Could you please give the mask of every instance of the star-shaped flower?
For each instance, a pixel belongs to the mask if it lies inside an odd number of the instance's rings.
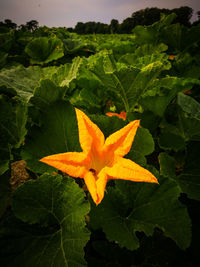
[[[121,179],[140,182],[158,183],[156,177],[150,172],[129,159],[122,158],[129,152],[140,122],[137,120],[131,122],[121,129],[112,134],[105,140],[104,135],[97,125],[92,122],[81,110],[75,108],[78,123],[79,139],[80,144],[83,151],[81,152],[69,152],[52,155],[42,158],[41,161],[58,169],[66,173],[71,176],[83,178],[88,189],[95,203],[98,204],[103,200],[105,189],[108,179]]]

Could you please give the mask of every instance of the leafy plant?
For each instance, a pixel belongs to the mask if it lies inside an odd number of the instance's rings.
[[[199,189],[200,107],[199,42],[200,30],[198,26],[187,28],[173,23],[174,15],[172,14],[149,26],[137,26],[131,35],[78,35],[69,33],[63,28],[52,28],[42,27],[31,33],[14,30],[8,30],[1,34],[0,56],[0,183],[0,250],[1,264],[6,267],[17,266],[66,267],[89,266],[170,266],[195,266],[195,259],[199,257]],[[145,177],[147,181],[160,183],[143,183]],[[27,179],[22,179],[25,172]],[[34,64],[40,66],[28,66]]]

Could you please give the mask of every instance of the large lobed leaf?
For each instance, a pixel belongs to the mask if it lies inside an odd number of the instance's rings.
[[[151,56],[147,56],[142,59],[138,61],[136,65],[127,65],[123,63],[117,63],[111,52],[105,51],[94,56],[89,58],[89,68],[99,79],[102,83],[104,87],[108,90],[112,91],[120,98],[124,105],[124,107],[127,112],[133,110],[135,105],[143,94],[147,91],[154,79],[160,75],[161,71],[170,68],[170,64],[165,62],[164,60],[160,60],[160,56],[155,56],[155,58],[151,58]]]
[[[57,70],[57,68],[55,67],[40,68],[39,66],[25,68],[22,66],[18,66],[10,69],[3,69],[0,73],[0,87],[4,86],[8,89],[13,89],[15,93],[27,101],[33,96],[33,92],[35,88],[40,85],[39,84],[40,80],[44,78],[47,79],[51,77]]]
[[[139,183],[135,183],[127,181],[117,181],[115,188],[110,189],[101,204],[97,207],[93,207],[90,214],[91,224],[94,228],[102,228],[109,240],[117,242],[121,246],[133,250],[139,248],[139,241],[136,235],[136,231],[143,231],[147,236],[152,235],[155,227],[161,228],[165,235],[172,238],[180,248],[185,249],[190,245],[191,235],[191,229],[190,220],[186,209],[178,200],[180,193],[180,189],[176,182],[170,179],[161,176],[159,180],[159,185]]]
[[[63,49],[63,44],[61,40],[59,38],[55,37],[48,38],[46,37],[40,37],[34,39],[26,46],[25,51],[28,54],[31,59],[31,63],[34,64],[39,64],[44,65],[42,64],[48,63],[64,56]]]
[[[45,164],[38,161],[42,158],[42,157],[58,153],[70,152],[75,151],[80,151],[80,148],[78,136],[78,128],[77,124],[75,111],[69,102],[63,100],[54,103],[45,108],[45,111],[39,115],[40,119],[41,127],[33,126],[30,130],[27,136],[22,154],[23,159],[28,161],[28,165],[32,168],[37,172],[41,173],[48,170],[52,170],[52,168]]]
[[[1,263],[5,266],[36,266],[40,267],[49,266],[59,267],[60,266],[71,267],[86,266],[84,258],[84,248],[89,238],[89,232],[85,227],[85,220],[84,216],[89,212],[89,203],[84,200],[84,193],[71,178],[64,179],[61,175],[52,176],[48,174],[44,174],[36,181],[29,181],[16,190],[12,202],[12,208],[17,218],[26,223],[23,223],[15,219],[3,226],[0,234],[1,240]],[[12,236],[12,242],[9,241]],[[27,224],[35,224],[31,226]]]

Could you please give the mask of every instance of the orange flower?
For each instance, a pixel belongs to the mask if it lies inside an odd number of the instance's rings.
[[[169,55],[169,60],[173,61],[176,57],[176,55]]]
[[[121,179],[140,182],[158,183],[157,179],[150,172],[129,159],[122,158],[129,152],[139,124],[138,120],[133,121],[121,129],[112,134],[105,140],[104,134],[100,130],[97,125],[92,122],[81,110],[76,109],[79,133],[79,140],[83,152],[69,152],[52,155],[42,158],[41,161],[58,169],[66,173],[71,176],[83,178],[88,189],[95,203],[98,204],[103,200],[105,189],[108,179]]]
[[[126,120],[126,112],[122,111],[121,110],[120,114],[116,113],[111,113],[113,112],[107,113],[105,114],[110,117],[115,116],[116,116],[124,120]]]

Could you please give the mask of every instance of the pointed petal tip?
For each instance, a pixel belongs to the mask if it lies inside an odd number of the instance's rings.
[[[134,125],[138,127],[142,127],[140,125],[140,120],[136,120],[132,122],[134,123]]]
[[[150,177],[152,178],[152,183],[156,183],[159,184],[159,183],[156,177],[154,176]]]
[[[134,127],[140,127],[141,128],[140,124],[140,120],[135,120],[130,122],[129,121],[129,125],[132,125]]]
[[[49,159],[50,156],[45,156],[47,157],[44,157],[38,160],[44,163],[47,163],[48,164],[50,160]]]
[[[44,157],[38,160],[44,163],[46,162],[45,158],[47,157]]]
[[[98,196],[96,200],[97,201],[94,201],[97,207],[100,203],[101,203],[102,199],[101,200]]]

